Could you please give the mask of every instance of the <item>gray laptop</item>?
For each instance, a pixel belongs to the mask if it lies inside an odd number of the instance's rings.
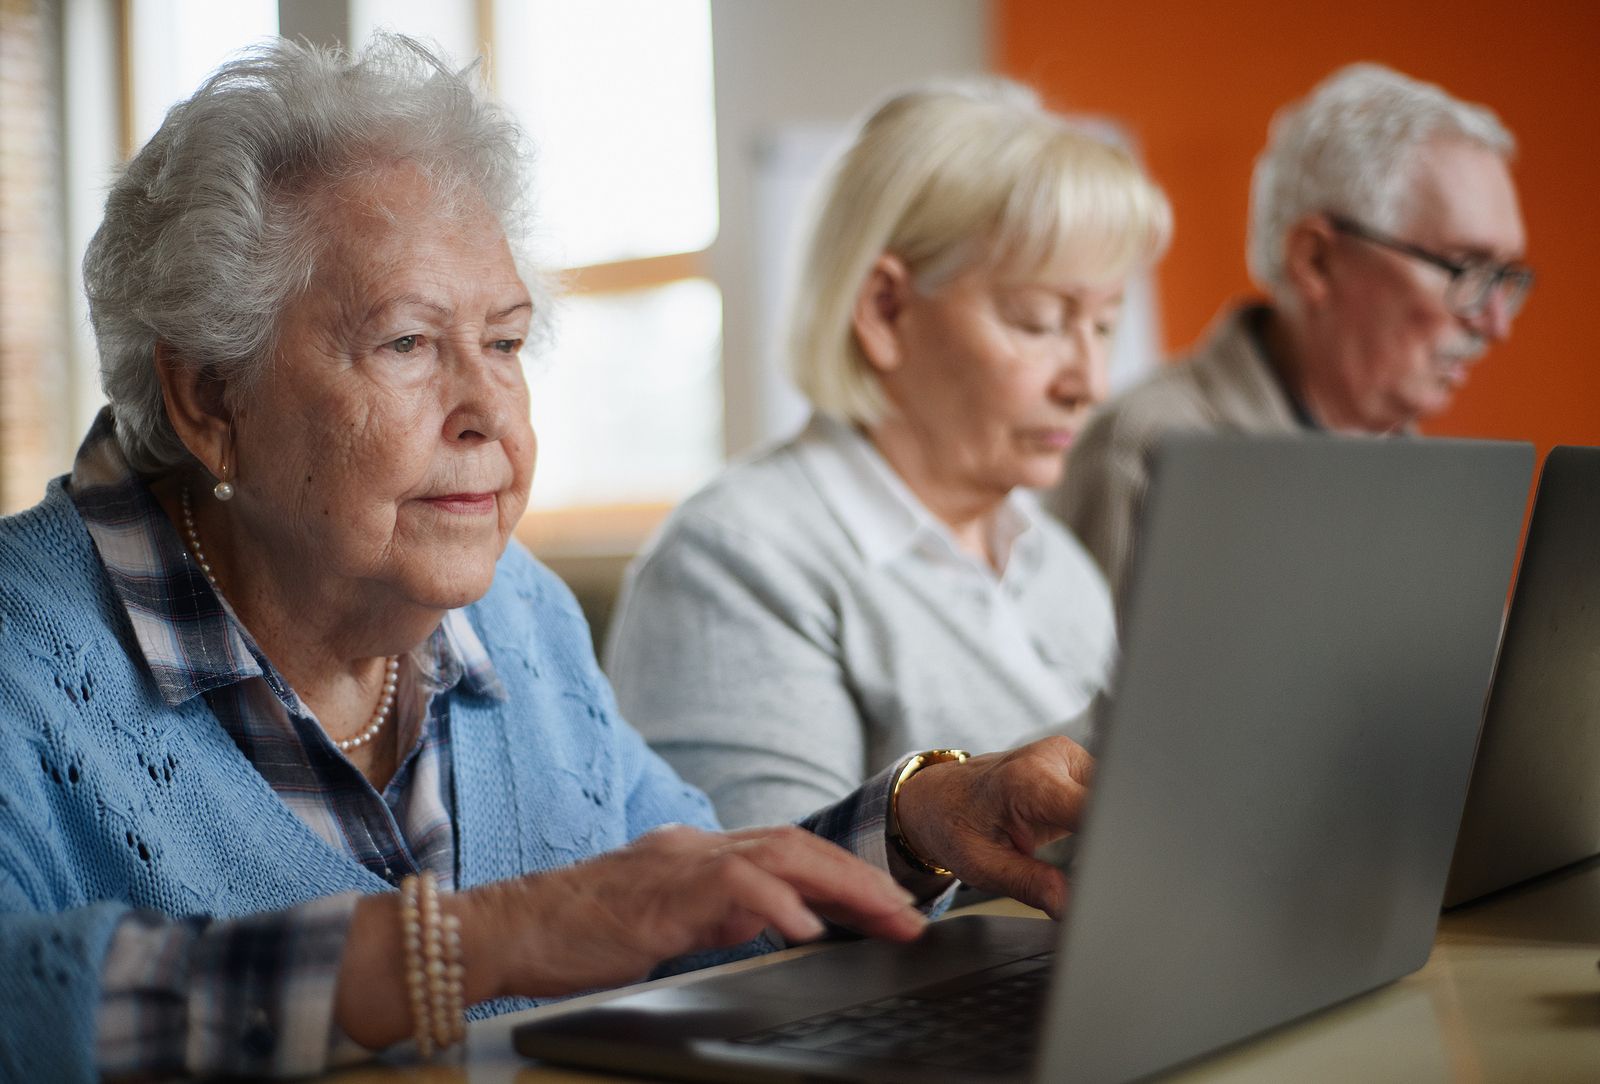
[[[1473,775],[1444,903],[1451,907],[1600,854],[1600,447],[1557,447],[1544,464],[1486,710]]]
[[[1026,918],[962,917],[938,923],[914,946],[854,941],[774,965],[618,998],[602,1006],[517,1027],[515,1046],[524,1055],[571,1065],[694,1080],[1125,1081],[1156,1073],[1387,983],[1421,966],[1431,947],[1526,502],[1533,453],[1526,444],[1311,438],[1179,438],[1159,450],[1135,555],[1117,694],[1102,719],[1096,786],[1079,840],[1070,912],[1060,925]]]

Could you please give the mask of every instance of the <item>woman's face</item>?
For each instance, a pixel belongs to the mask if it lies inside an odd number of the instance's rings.
[[[324,193],[328,250],[308,288],[285,312],[275,361],[235,415],[237,496],[228,509],[246,538],[235,531],[234,552],[248,545],[325,583],[356,587],[352,597],[439,609],[462,606],[487,592],[496,562],[526,506],[536,450],[519,350],[528,331],[533,308],[499,225],[485,209],[447,216],[416,171],[395,166],[370,185]]]
[[[1002,497],[1014,487],[1048,487],[1060,481],[1067,449],[1090,409],[1106,395],[1109,345],[1122,307],[1123,281],[1086,287],[1069,275],[1046,271],[1023,276],[973,269],[932,291],[906,290],[895,318],[897,363],[878,374],[902,425],[913,435],[927,483],[949,491],[951,497]]]

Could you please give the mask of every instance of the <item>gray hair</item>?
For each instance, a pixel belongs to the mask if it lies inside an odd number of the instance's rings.
[[[524,180],[531,153],[519,128],[502,109],[484,98],[470,77],[475,65],[456,71],[428,47],[400,35],[378,35],[357,56],[279,39],[239,54],[214,72],[191,98],[173,107],[155,135],[129,163],[109,192],[104,220],[84,255],[84,279],[101,360],[102,385],[111,404],[120,447],[134,469],[154,475],[189,458],[166,415],[154,360],[157,343],[166,343],[180,363],[206,371],[221,380],[230,402],[237,402],[270,363],[283,310],[310,283],[323,252],[322,203],[315,195],[402,159],[423,169],[447,213],[482,200],[498,218],[515,254],[521,255],[530,216]]]
[[[1283,272],[1288,231],[1308,214],[1335,212],[1385,231],[1403,230],[1414,209],[1410,204],[1413,156],[1433,139],[1452,138],[1475,143],[1508,159],[1515,153],[1514,138],[1489,108],[1455,99],[1438,86],[1413,79],[1378,64],[1362,63],[1341,68],[1318,85],[1304,100],[1285,107],[1273,118],[1267,146],[1257,160],[1252,180],[1248,261],[1253,278],[1280,302],[1290,301]]]
[[[1171,233],[1171,212],[1166,198],[1125,151],[1042,107],[1033,91],[1001,78],[926,85],[894,96],[872,113],[837,164],[825,188],[788,312],[788,354],[797,383],[817,409],[844,419],[872,425],[887,408],[883,392],[855,337],[852,317],[857,294],[878,257],[888,251],[905,261],[915,287],[927,291],[974,267],[1015,267],[1030,273],[1065,257],[1085,276],[1108,282],[1159,256]]]

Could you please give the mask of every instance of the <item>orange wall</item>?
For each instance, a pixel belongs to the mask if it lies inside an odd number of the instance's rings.
[[[1169,349],[1181,349],[1197,337],[1223,302],[1249,291],[1243,253],[1249,173],[1272,113],[1336,67],[1357,60],[1377,60],[1496,109],[1518,139],[1517,177],[1530,239],[1528,258],[1540,277],[1510,341],[1489,354],[1450,409],[1425,425],[1429,433],[1533,440],[1543,450],[1556,443],[1600,444],[1600,332],[1590,317],[1600,302],[1600,6],[1583,0],[1515,5],[1490,0],[1357,0],[1312,4],[1267,0],[1128,0],[1121,4],[1041,0],[995,0],[997,68],[1037,87],[1056,108],[1109,115],[1131,127],[1153,172],[1174,201],[1177,226],[1174,244],[1159,273],[1165,336]]]

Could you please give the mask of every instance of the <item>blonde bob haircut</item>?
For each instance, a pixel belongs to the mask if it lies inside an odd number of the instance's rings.
[[[1156,260],[1171,237],[1171,212],[1167,199],[1127,152],[1042,107],[1034,92],[1008,80],[992,78],[920,87],[898,94],[871,113],[825,183],[789,306],[786,340],[791,371],[815,409],[858,424],[874,425],[889,406],[853,331],[853,313],[858,294],[878,257],[889,252],[905,263],[915,289],[926,293],[973,269],[1026,276],[1054,268],[1089,286],[1115,281]]]

